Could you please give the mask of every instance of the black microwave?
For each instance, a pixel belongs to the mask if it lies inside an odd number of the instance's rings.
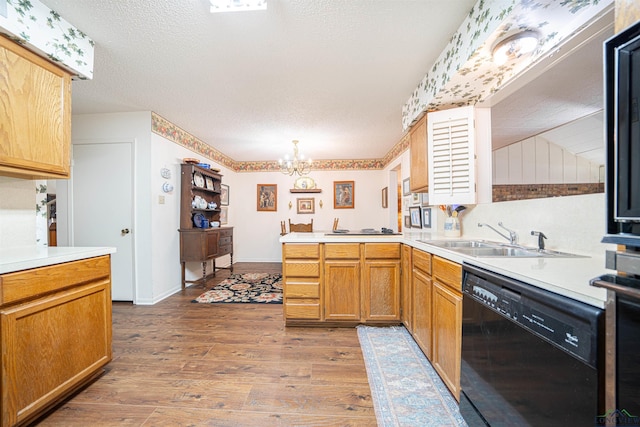
[[[640,20],[604,42],[604,81],[606,154],[606,182],[605,186],[607,211],[607,233],[603,240],[604,243],[615,243],[630,246],[640,247],[640,70]]]

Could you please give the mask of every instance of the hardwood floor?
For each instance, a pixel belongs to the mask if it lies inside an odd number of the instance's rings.
[[[107,367],[104,375],[40,421],[39,426],[299,426],[376,426],[376,420],[364,363],[355,328],[285,328],[281,304],[196,304],[190,302],[205,290],[195,285],[153,306],[137,306],[126,303],[113,303],[113,360]],[[236,263],[233,272],[281,272],[281,263]],[[220,271],[215,279],[209,281],[207,289],[229,275],[228,271]]]

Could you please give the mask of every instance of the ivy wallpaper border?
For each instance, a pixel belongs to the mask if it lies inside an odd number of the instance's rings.
[[[454,36],[402,108],[402,125],[405,130],[411,126],[423,111],[429,111],[474,104],[485,99],[544,56],[575,33],[583,28],[592,20],[613,6],[613,0],[479,0],[471,10]],[[531,28],[540,34],[541,40],[539,47],[527,60],[516,64],[497,66],[493,63],[491,56],[491,47],[505,35]]]

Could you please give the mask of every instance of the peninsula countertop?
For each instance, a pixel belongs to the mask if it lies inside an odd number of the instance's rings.
[[[0,248],[0,274],[4,274],[24,270],[47,266],[116,253],[116,249],[112,247],[54,247],[31,245],[16,247]]]
[[[481,258],[465,255],[451,250],[426,243],[430,240],[443,240],[443,236],[422,232],[409,232],[393,235],[348,235],[323,231],[308,233],[289,233],[280,238],[280,243],[329,243],[360,242],[364,243],[377,242],[395,242],[409,245],[413,247],[461,264],[468,264],[489,270],[538,287],[604,309],[607,296],[606,290],[590,286],[589,281],[595,277],[616,272],[605,268],[605,254],[603,249],[602,255],[580,254],[586,256],[573,258],[549,257],[524,258],[510,257]],[[465,236],[458,239],[465,240],[470,238]]]

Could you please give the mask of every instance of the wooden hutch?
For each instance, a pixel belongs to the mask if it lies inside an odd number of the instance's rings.
[[[186,283],[200,283],[205,284],[208,278],[214,277],[217,269],[225,268],[233,272],[233,227],[211,226],[215,221],[220,225],[222,175],[213,170],[205,168],[189,163],[181,164],[181,191],[180,214],[180,257],[182,277],[182,288],[185,288]],[[202,262],[202,277],[194,281],[187,281],[185,277],[185,262]],[[231,261],[229,267],[216,267],[216,258],[229,254]],[[210,276],[206,275],[206,268],[208,261],[212,261],[212,272]]]

